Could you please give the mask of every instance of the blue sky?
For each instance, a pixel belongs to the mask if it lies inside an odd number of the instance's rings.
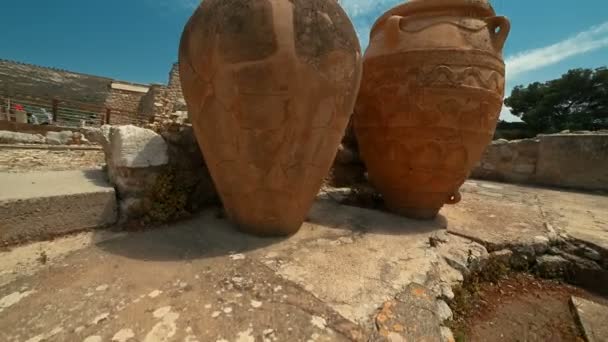
[[[198,0],[107,0],[103,1],[81,0],[26,0],[12,1],[4,0],[0,6],[0,58],[60,68],[141,83],[165,83],[171,64],[176,61],[178,41],[184,25],[196,5]],[[608,64],[608,0],[494,0],[491,1],[499,15],[508,16],[512,22],[512,31],[505,50],[508,74],[508,88],[535,81],[542,81],[558,77],[569,69],[579,67],[600,67]],[[403,0],[340,0],[342,5],[350,16],[358,32],[364,49],[367,45],[369,28],[380,14]],[[505,110],[503,118],[509,118]]]

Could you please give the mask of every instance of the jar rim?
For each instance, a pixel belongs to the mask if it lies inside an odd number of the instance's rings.
[[[409,0],[408,2],[395,6],[386,12],[376,20],[370,31],[370,37],[374,36],[376,30],[382,26],[389,17],[396,15],[405,17],[411,15],[440,10],[451,9],[461,10],[466,9],[474,9],[479,11],[484,16],[488,17],[495,16],[496,14],[495,10],[487,0]]]

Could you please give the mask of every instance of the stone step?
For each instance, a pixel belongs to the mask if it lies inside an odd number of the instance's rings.
[[[587,342],[595,342],[608,341],[608,326],[606,325],[608,322],[608,307],[592,301],[573,296],[570,303],[571,308],[575,315],[579,326],[582,332],[584,337]]]
[[[76,231],[101,227],[114,224],[117,218],[117,208],[115,191],[106,178],[105,174],[100,170],[82,170],[74,171],[31,172],[25,173],[0,173],[0,247],[35,240],[41,240]]]

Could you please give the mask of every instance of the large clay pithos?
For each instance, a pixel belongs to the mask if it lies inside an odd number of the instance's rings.
[[[335,0],[204,0],[184,28],[179,52],[180,74],[184,96],[197,139],[228,216],[245,231],[261,235],[286,235],[296,232],[302,224],[331,165],[353,109],[361,77],[361,61],[360,48],[355,31],[347,16]]]
[[[495,12],[487,0],[412,0],[390,10],[377,20],[371,31],[370,44],[364,56],[362,84],[354,114],[354,126],[362,157],[367,167],[370,180],[382,194],[389,209],[408,217],[423,219],[434,218],[444,204],[454,204],[460,201],[459,190],[492,138],[503,102],[505,66],[502,57],[502,50],[510,29],[509,21],[504,17],[495,16]]]

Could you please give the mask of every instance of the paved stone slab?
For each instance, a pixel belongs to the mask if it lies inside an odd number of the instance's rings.
[[[603,250],[605,255],[608,257],[608,195],[567,191],[562,191],[546,189],[532,189],[528,191],[535,191],[540,201],[547,220],[552,226],[555,229],[566,234],[571,237],[596,246]]]
[[[442,340],[441,324],[441,320],[437,313],[436,303],[433,295],[422,285],[413,283],[407,286],[404,292],[400,294],[393,300],[386,302],[375,318],[378,331],[375,341],[413,341],[430,342]]]
[[[433,221],[416,221],[381,212],[340,205],[328,201],[316,203],[309,216],[310,223],[306,223],[299,233],[281,243],[261,249],[255,253],[264,259],[264,263],[283,277],[299,284],[329,305],[346,318],[365,326],[371,325],[372,315],[383,302],[394,297],[408,285],[414,282],[432,287],[442,283],[459,281],[459,275],[451,273],[448,261],[465,259],[469,250],[484,250],[473,254],[477,258],[486,251],[480,246],[454,236],[444,238],[450,241],[449,248],[430,248],[430,238],[439,234],[445,234],[445,221],[442,216]],[[433,277],[441,272],[441,276]]]
[[[587,342],[595,342],[608,341],[608,307],[585,299],[573,296],[571,299],[571,305],[573,312],[577,318],[577,320]]]
[[[448,218],[448,230],[453,233],[471,238],[484,244],[494,250],[513,245],[532,244],[545,238],[552,239],[563,233],[570,237],[598,247],[604,255],[608,255],[608,195],[579,192],[474,180],[466,182],[461,189],[463,196],[462,202],[455,206],[445,206],[440,213]]]
[[[499,250],[509,246],[531,243],[538,236],[546,236],[547,232],[539,203],[533,192],[526,189],[498,183],[474,181],[467,181],[461,189],[462,195],[462,202],[457,205],[451,206],[445,205],[441,212],[447,219],[449,232],[470,238],[480,242],[494,250]]]
[[[67,171],[45,172],[15,173],[0,173],[0,245],[6,245],[31,240],[48,238],[57,235],[85,229],[100,227],[112,224],[116,221],[116,202],[114,188],[106,181],[104,173],[98,169],[88,171]]]
[[[62,341],[103,340],[132,335],[134,340],[242,341],[342,341],[397,340],[426,335],[430,341],[449,331],[440,328],[441,320],[451,315],[438,297],[451,298],[451,286],[461,281],[464,273],[488,255],[485,248],[469,239],[446,233],[454,224],[463,227],[458,235],[471,235],[476,240],[499,244],[509,240],[528,241],[549,230],[546,226],[558,220],[552,214],[553,207],[545,206],[544,190],[474,181],[465,187],[465,200],[459,206],[449,207],[434,221],[414,221],[382,212],[338,205],[333,198],[339,194],[327,194],[315,204],[301,230],[292,237],[262,239],[240,233],[213,208],[193,219],[155,230],[96,239],[97,232],[85,239],[67,238],[55,242],[21,247],[0,254],[0,341],[23,341],[32,338]],[[407,296],[417,289],[426,294],[429,306],[424,321],[428,326],[408,317],[419,309],[418,297]],[[385,327],[378,323],[378,316],[386,308],[393,313]],[[522,229],[519,236],[513,222],[530,223],[530,230]],[[503,226],[509,226],[507,239],[499,234]]]
[[[217,217],[219,211],[209,210],[196,219],[174,225],[170,228],[130,234],[92,245],[77,247],[72,238],[33,247],[25,246],[0,254],[0,269],[6,270],[0,276],[0,299],[4,306],[0,315],[0,341],[20,341],[40,337],[58,341],[83,340],[94,335],[109,341],[115,334],[132,332],[135,340],[150,341],[155,336],[159,339],[213,341],[221,340],[318,341],[368,341],[375,330],[374,316],[386,301],[395,300],[413,282],[423,285],[432,300],[441,294],[441,289],[462,278],[462,274],[450,266],[447,260],[456,265],[466,263],[468,249],[484,248],[461,238],[446,236],[443,222],[416,222],[388,214],[338,205],[327,200],[315,204],[309,220],[295,236],[282,239],[262,239],[239,233],[230,223]],[[42,251],[49,257],[45,265],[30,266],[18,265],[15,259],[37,260]],[[439,247],[430,247],[430,237],[441,235]],[[24,248],[35,255],[27,257]],[[76,248],[67,254],[66,248]]]

